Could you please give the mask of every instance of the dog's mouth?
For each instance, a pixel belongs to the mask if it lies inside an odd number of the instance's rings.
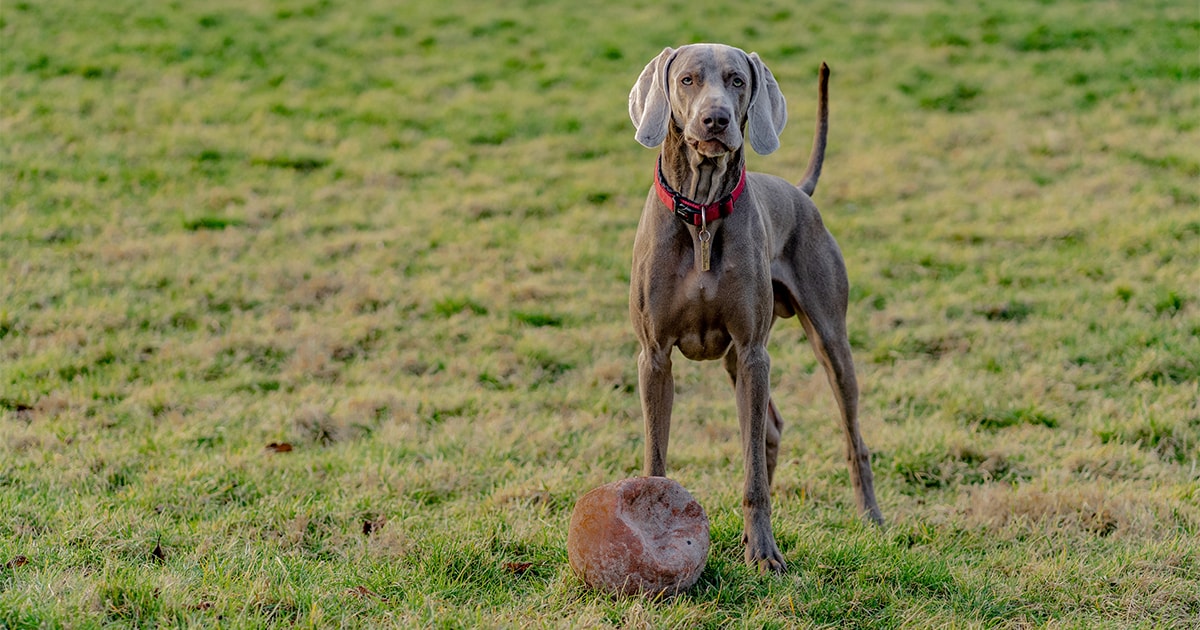
[[[735,147],[731,147],[720,139],[715,137],[706,139],[689,139],[688,143],[692,150],[701,155],[707,157],[718,157],[724,155],[733,151]]]

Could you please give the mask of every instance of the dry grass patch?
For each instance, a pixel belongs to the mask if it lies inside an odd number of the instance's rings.
[[[1193,505],[1181,504],[1175,493],[1161,491],[1148,494],[1136,486],[1115,484],[1107,487],[1081,484],[1065,479],[1059,487],[1038,487],[1032,484],[1015,487],[1005,484],[991,484],[969,491],[958,508],[967,525],[981,527],[1006,537],[1018,536],[1032,532],[1052,536],[1058,533],[1073,535],[1117,536],[1132,540],[1161,536],[1177,529],[1191,530],[1200,525],[1200,514]]]

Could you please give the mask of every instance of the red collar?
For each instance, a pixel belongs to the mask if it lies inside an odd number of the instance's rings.
[[[744,191],[746,183],[746,171],[744,165],[738,183],[730,194],[722,199],[712,204],[704,205],[685,198],[682,194],[672,189],[667,183],[661,167],[661,155],[656,166],[655,179],[655,189],[660,200],[681,220],[691,225],[700,226],[706,222],[711,222],[729,215],[733,212],[734,203]]]

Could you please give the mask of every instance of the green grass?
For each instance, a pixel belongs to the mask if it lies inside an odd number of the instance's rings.
[[[3,2],[0,14],[0,626],[449,627],[1191,627],[1200,615],[1200,112],[1200,23],[1193,3],[1001,2],[765,2],[733,8],[727,2],[361,2]],[[845,254],[853,287],[848,321],[861,381],[863,426],[888,527],[879,531],[857,521],[829,388],[795,321],[780,322],[771,343],[774,393],[787,423],[774,493],[776,530],[790,573],[760,577],[741,564],[740,461],[734,403],[720,365],[679,362],[670,471],[708,510],[714,546],[698,587],[674,599],[611,598],[588,591],[566,566],[566,528],[575,499],[594,486],[639,473],[642,440],[633,337],[626,314],[630,246],[655,155],[634,142],[625,96],[643,65],[666,45],[718,40],[759,52],[782,85],[793,117],[774,156],[750,156],[750,167],[796,179],[806,166],[819,62],[832,65],[830,149],[816,199]]]

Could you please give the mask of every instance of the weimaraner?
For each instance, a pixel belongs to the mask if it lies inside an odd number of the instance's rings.
[[[735,390],[745,469],[743,508],[745,560],[762,571],[785,571],[786,565],[771,528],[770,486],[776,465],[782,420],[769,392],[770,360],[766,347],[774,319],[797,316],[830,381],[840,409],[851,476],[860,512],[877,524],[884,522],[875,498],[868,450],[861,438],[857,415],[858,388],[845,323],[849,283],[841,253],[810,197],[821,173],[827,132],[827,66],[821,66],[816,132],[807,169],[798,187],[779,177],[744,170],[744,138],[759,155],[776,151],[787,116],[785,100],[774,77],[756,54],[716,43],[667,48],[645,67],[629,95],[629,109],[639,143],[651,148],[662,145],[654,180],[643,209],[634,243],[630,295],[631,318],[642,348],[638,359],[639,385],[646,432],[644,474],[664,477],[673,399],[672,352],[676,346],[688,360],[723,360]]]

